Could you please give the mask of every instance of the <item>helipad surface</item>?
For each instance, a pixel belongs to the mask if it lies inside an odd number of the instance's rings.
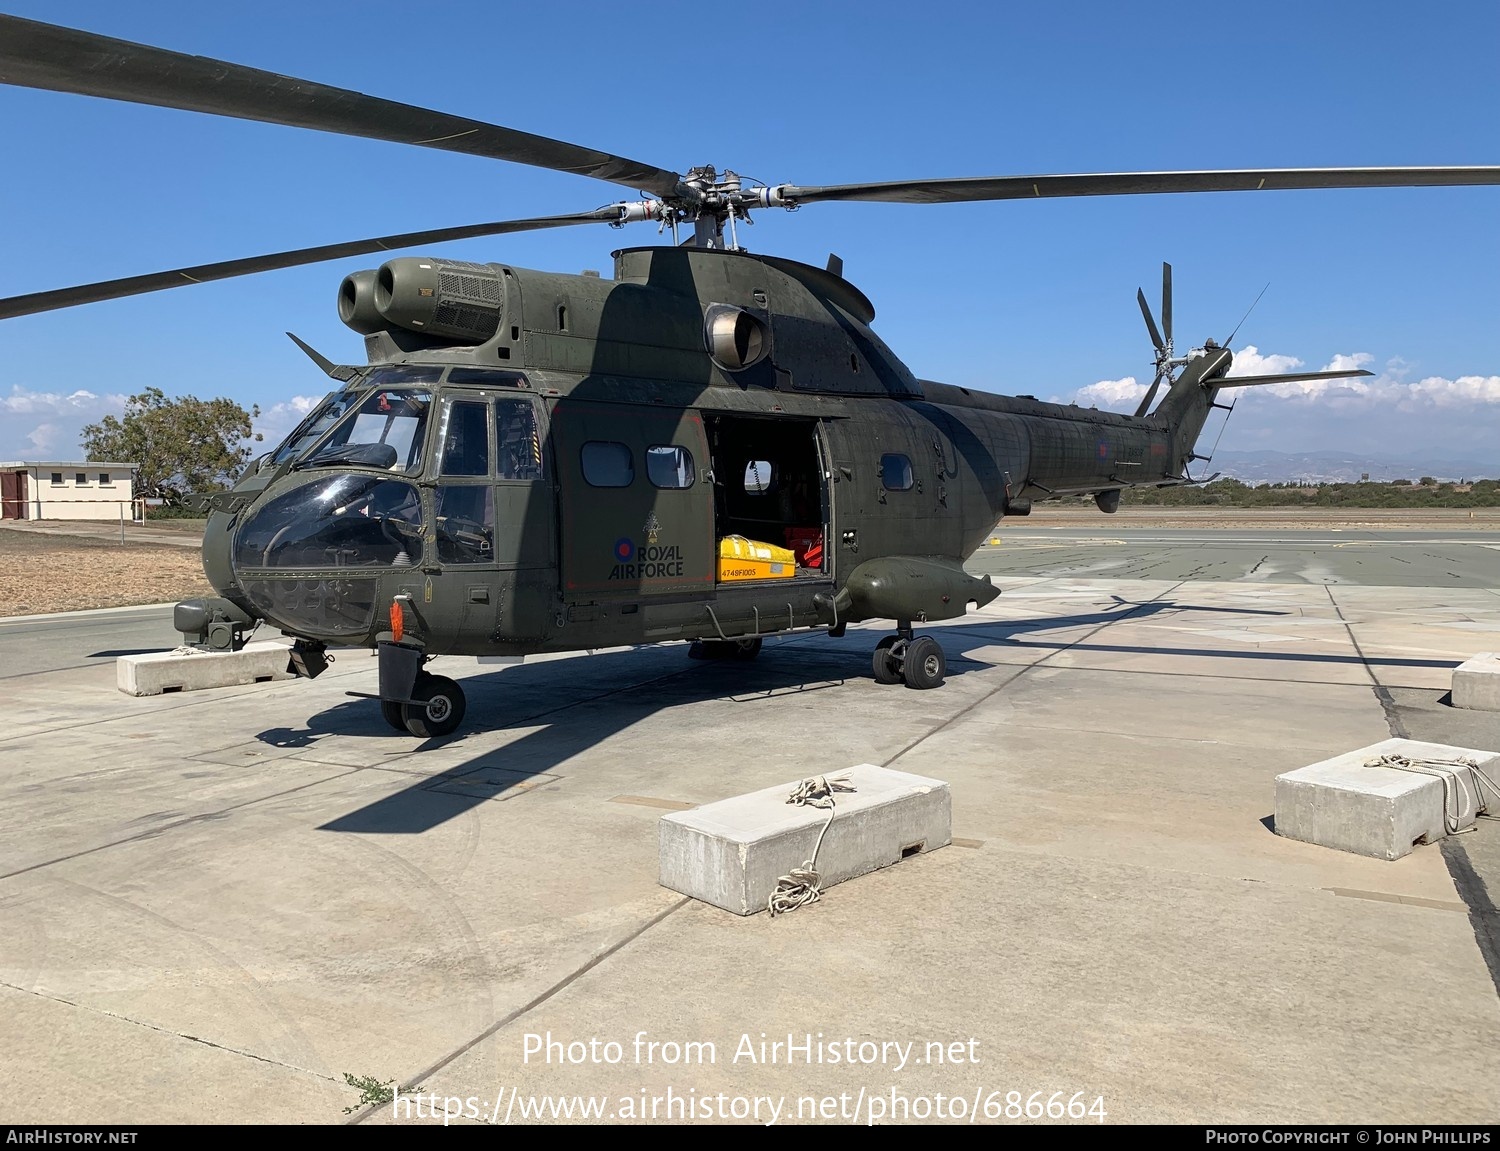
[[[681,645],[545,660],[495,671],[458,658],[438,662],[469,689],[470,716],[457,738],[423,743],[386,729],[374,704],[343,693],[374,688],[374,659],[349,651],[321,679],[134,700],[114,690],[113,652],[172,645],[169,608],[0,624],[0,674],[8,693],[0,766],[0,1081],[8,1122],[420,1121],[458,1100],[456,1121],[576,1118],[855,1120],[1022,1117],[1033,1097],[1102,1110],[1110,1121],[1487,1122],[1500,1117],[1500,966],[1494,948],[1500,841],[1496,825],[1390,863],[1278,838],[1268,826],[1276,774],[1395,734],[1474,747],[1500,747],[1500,717],[1445,706],[1450,669],[1500,634],[1499,552],[1477,538],[1454,546],[1475,569],[1437,586],[1368,586],[1303,578],[1328,563],[1321,543],[1267,578],[1182,579],[1173,566],[1191,546],[1096,530],[1082,562],[1156,564],[1168,578],[1126,578],[1118,567],[1065,575],[1010,551],[1021,531],[970,566],[1000,572],[1004,595],[969,620],[930,629],[947,651],[950,680],[936,692],[875,685],[867,672],[878,626],[770,641],[756,664],[689,662]],[[657,887],[657,819],[665,812],[867,761],[951,782],[956,845],[834,888],[822,902],[782,918],[739,918]],[[350,1116],[345,1073],[422,1088],[414,1101]],[[1405,545],[1373,539],[1362,549],[1393,569]]]

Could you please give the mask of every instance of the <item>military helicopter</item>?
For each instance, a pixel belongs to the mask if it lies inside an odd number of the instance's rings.
[[[465,717],[459,683],[423,670],[434,655],[516,656],[688,639],[697,657],[753,659],[766,636],[873,620],[895,622],[871,656],[876,681],[930,690],[945,680],[944,648],[917,625],[959,617],[1000,592],[962,567],[1002,517],[1028,515],[1034,500],[1086,493],[1112,513],[1124,488],[1192,484],[1196,440],[1225,388],[1370,374],[1335,371],[1227,378],[1233,355],[1211,339],[1179,356],[1173,343],[1171,269],[1164,265],[1160,327],[1142,291],[1138,300],[1155,352],[1155,377],[1134,416],[985,393],[918,378],[873,330],[874,307],[833,258],[822,268],[741,249],[736,232],[752,211],[838,201],[933,203],[1095,195],[1500,183],[1500,167],[1237,170],[927,179],[829,186],[759,185],[706,165],[679,173],[594,149],[272,73],[0,15],[0,82],[455,151],[594,177],[643,195],[589,211],[392,235],[0,299],[1,318],[373,252],[586,223],[655,222],[675,243],[618,250],[612,280],[434,257],[400,257],[345,278],[338,289],[339,317],[365,340],[366,365],[337,365],[299,341],[335,386],[283,443],[250,466],[232,491],[205,497],[204,568],[218,596],[177,604],[173,625],[197,646],[230,651],[261,620],[293,637],[292,668],[310,679],[326,668],[329,648],[366,647],[378,651],[380,710],[392,727],[422,738],[451,734]]]

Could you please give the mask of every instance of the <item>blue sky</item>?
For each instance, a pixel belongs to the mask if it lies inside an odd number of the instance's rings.
[[[678,170],[708,162],[771,183],[811,184],[926,176],[1212,168],[1500,163],[1500,4],[1478,3],[997,4],[823,3],[765,7],[678,5],[338,2],[231,4],[0,0],[5,12],[277,71],[595,146]],[[1500,187],[1127,197],[944,206],[829,204],[763,214],[740,237],[748,247],[821,264],[832,250],[877,306],[876,328],[919,375],[975,387],[1130,408],[1150,370],[1150,346],[1132,297],[1141,284],[1155,303],[1162,259],[1175,264],[1177,346],[1224,338],[1268,280],[1270,289],[1233,344],[1243,365],[1317,368],[1356,361],[1379,373],[1372,386],[1256,389],[1230,422],[1222,447],[1405,453],[1430,449],[1500,458]],[[584,178],[403,146],[21,89],[0,88],[0,296],[361,236],[595,207],[630,194]],[[361,340],[336,320],[334,293],[343,274],[380,261],[361,258],[0,322],[0,458],[64,458],[77,452],[77,428],[145,386],[260,405],[273,436],[326,381],[281,333],[291,329],[335,360],[361,362]],[[483,239],[445,247],[453,257],[564,271],[611,268],[610,250],[657,240],[649,224]]]

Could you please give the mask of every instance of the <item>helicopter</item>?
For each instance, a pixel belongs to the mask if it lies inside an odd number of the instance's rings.
[[[1232,351],[1211,338],[1179,355],[1174,343],[1171,267],[1164,264],[1159,323],[1142,290],[1136,297],[1155,352],[1155,378],[1132,416],[922,380],[874,332],[874,306],[833,257],[822,267],[743,249],[737,233],[753,212],[853,201],[923,204],[1097,195],[1498,184],[1500,167],[1263,169],[944,178],[833,185],[760,184],[704,164],[681,173],[579,145],[260,70],[9,16],[0,16],[0,82],[458,152],[592,177],[639,195],[589,211],[382,236],[0,299],[0,319],[346,257],[533,230],[652,222],[673,242],[617,250],[611,279],[430,256],[399,256],[344,278],[336,294],[340,319],[364,339],[365,365],[336,364],[293,336],[333,386],[283,442],[248,466],[232,490],[198,497],[207,516],[202,562],[217,595],[178,603],[173,626],[195,647],[232,652],[263,621],[292,638],[291,670],[315,679],[338,648],[374,649],[380,674],[375,698],[391,728],[427,739],[456,732],[467,710],[461,685],[424,667],[436,655],[507,657],[685,640],[696,658],[753,660],[767,637],[883,619],[895,624],[870,655],[874,680],[926,691],[945,681],[944,648],[918,626],[958,618],[993,601],[1001,590],[963,567],[1002,518],[1028,515],[1035,501],[1082,494],[1112,514],[1126,488],[1193,485],[1199,434],[1227,388],[1372,374],[1361,369],[1230,377]]]

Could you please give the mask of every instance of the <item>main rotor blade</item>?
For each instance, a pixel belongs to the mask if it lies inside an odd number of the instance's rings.
[[[1165,340],[1170,344],[1172,340],[1173,330],[1173,310],[1171,264],[1164,262],[1163,267],[1162,308],[1163,308],[1162,327]]]
[[[208,58],[180,53],[0,14],[0,83],[134,102],[415,145],[509,161],[588,176],[663,196],[675,193],[682,178],[663,169],[607,153],[540,136]]]
[[[1159,352],[1164,350],[1163,341],[1142,289],[1138,289],[1138,302],[1154,346]]]
[[[775,189],[782,201],[793,204],[827,201],[862,201],[912,203],[940,203],[1081,196],[1335,188],[1500,185],[1500,166],[1452,167],[1273,169],[948,178],[802,187],[786,184]]]
[[[1135,413],[1135,417],[1142,417],[1147,414],[1156,395],[1165,373],[1159,369],[1152,384],[1143,398]]]
[[[148,274],[0,299],[0,320],[155,291],[365,254],[491,235],[619,220],[619,210],[613,206],[576,214],[496,222],[402,234],[270,254]]]

